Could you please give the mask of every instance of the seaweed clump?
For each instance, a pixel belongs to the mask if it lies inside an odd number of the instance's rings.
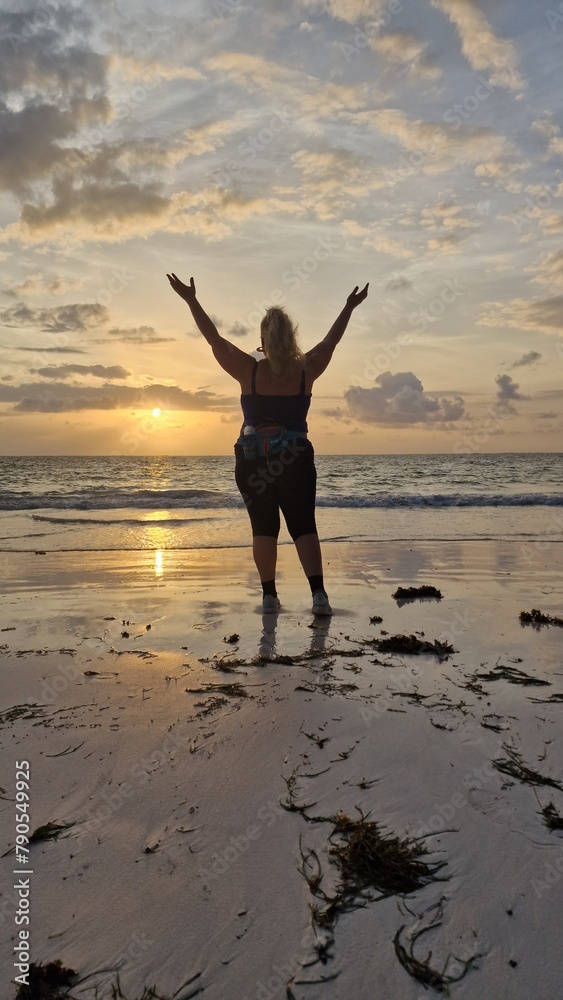
[[[563,619],[545,614],[537,609],[532,609],[531,613],[522,611],[519,616],[521,624],[530,624],[536,627],[543,625],[551,625],[563,627]]]
[[[78,974],[72,969],[64,967],[59,959],[46,965],[31,963],[29,969],[29,983],[20,985],[15,1000],[63,1000],[68,994],[66,988],[64,993],[61,990],[72,985],[72,982]]]
[[[416,600],[422,598],[432,598],[437,600],[441,600],[443,596],[440,590],[430,585],[423,585],[419,587],[399,587],[392,596],[394,600],[403,602]]]
[[[306,806],[300,807],[291,801],[283,807],[299,812],[310,822],[332,822],[333,829],[328,839],[332,845],[328,852],[330,861],[339,870],[340,880],[330,895],[321,886],[323,879],[322,867],[317,852],[312,848],[306,851],[301,847],[302,864],[299,870],[306,880],[313,895],[324,903],[323,907],[316,905],[311,906],[313,924],[330,934],[328,945],[332,942],[333,928],[340,915],[393,895],[406,895],[432,882],[444,880],[437,874],[447,863],[443,861],[428,862],[423,858],[428,852],[420,840],[384,834],[377,823],[369,820],[359,809],[360,819],[354,820],[342,813],[325,817],[312,817],[305,814]],[[326,962],[327,954],[321,960]]]
[[[359,820],[350,819],[347,815],[340,813],[333,817],[334,827],[330,839],[338,835],[342,842],[330,848],[328,856],[339,869],[342,881],[342,889],[347,896],[356,896],[371,888],[377,889],[381,899],[394,894],[408,894],[436,879],[436,872],[444,866],[445,862],[428,863],[421,859],[428,851],[419,841],[409,838],[402,839],[392,835],[384,835],[376,822],[368,821],[362,814]]]
[[[518,684],[524,686],[550,686],[550,682],[534,677],[519,669],[518,668],[497,663],[493,670],[485,673],[475,673],[475,678],[486,681],[495,681],[501,679],[507,680],[510,684]]]
[[[60,834],[75,825],[74,822],[58,824],[59,823],[48,822],[48,823],[39,827],[33,832],[29,838],[29,842],[31,843],[48,840],[57,840]]]
[[[471,968],[474,968],[473,962],[482,955],[476,954],[467,959],[462,959],[449,955],[441,971],[430,967],[430,961],[432,954],[431,950],[423,961],[416,958],[413,952],[415,943],[424,933],[441,925],[442,909],[442,899],[438,905],[438,913],[435,921],[411,934],[409,951],[401,944],[400,937],[405,925],[400,926],[394,938],[394,944],[395,952],[399,962],[411,977],[423,985],[425,989],[429,987],[437,993],[450,997],[449,986],[463,978]],[[448,968],[452,959],[458,967],[459,975],[454,975],[454,965],[448,973]]]
[[[547,806],[540,806],[540,811],[543,816],[545,824],[550,831],[559,830],[563,830],[563,817],[558,813],[556,808],[552,802],[550,801]]]
[[[563,790],[563,786],[554,779],[547,777],[532,769],[522,762],[522,758],[515,749],[503,744],[503,748],[507,754],[507,758],[503,758],[492,761],[493,767],[499,771],[531,785],[548,785]]]
[[[388,637],[381,639],[371,640],[378,650],[382,652],[417,655],[424,654],[428,654],[435,655],[440,660],[446,659],[455,652],[454,647],[446,641],[435,640],[432,642],[420,639],[414,635],[397,635]]]

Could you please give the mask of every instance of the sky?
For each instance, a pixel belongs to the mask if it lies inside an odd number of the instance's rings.
[[[298,326],[301,348],[308,351],[325,336],[354,286],[370,282],[369,297],[355,312],[328,369],[313,387],[309,434],[319,454],[448,453],[562,451],[563,406],[563,4],[531,4],[526,0],[268,0],[256,5],[239,0],[160,0],[159,6],[130,0],[5,2],[0,15],[0,449],[3,455],[231,455],[241,422],[238,383],[219,368],[184,304],[169,287],[167,271],[195,281],[199,300],[223,335],[251,354],[259,343],[259,321],[269,305],[282,305]]]

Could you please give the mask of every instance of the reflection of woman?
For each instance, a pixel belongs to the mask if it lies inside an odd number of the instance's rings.
[[[355,287],[344,308],[323,340],[304,355],[297,345],[295,329],[285,311],[279,307],[268,309],[261,323],[261,349],[265,357],[258,361],[221,336],[197,300],[194,279],[187,286],[174,273],[167,275],[172,287],[188,304],[198,328],[212,348],[213,353],[220,366],[240,383],[244,427],[258,428],[273,424],[286,429],[288,439],[286,446],[272,456],[247,458],[241,443],[235,445],[235,478],[248,509],[253,531],[253,554],[263,588],[263,610],[275,612],[280,607],[275,584],[277,549],[281,510],[311,588],[314,614],[328,615],[332,613],[323,580],[322,558],[315,520],[316,473],[313,447],[307,436],[307,417],[313,383],[327,368],[336,346],[344,334],[354,308],[368,296],[368,284],[360,291]]]

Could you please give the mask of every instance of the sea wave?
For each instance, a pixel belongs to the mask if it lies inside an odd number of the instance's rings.
[[[131,517],[115,518],[110,517],[106,518],[74,517],[31,514],[31,520],[61,525],[100,525],[113,526],[119,524],[131,526],[156,527],[163,526],[169,527],[176,526],[185,527],[189,525],[199,525],[205,522],[223,519],[211,516],[192,518],[164,518],[156,520],[152,519]]]
[[[76,493],[57,493],[27,494],[5,493],[0,496],[0,510],[9,511],[56,510],[64,511],[145,510],[191,510],[230,509],[242,507],[243,503],[238,493],[195,489],[187,490],[127,490],[109,490],[102,494],[87,490]],[[321,493],[317,498],[317,507],[357,509],[367,508],[398,509],[533,507],[563,507],[563,494],[539,492],[511,493],[479,493],[475,492],[439,493],[401,493],[379,492],[354,495],[340,495],[336,493]],[[31,515],[40,521],[42,515]],[[84,518],[91,524],[91,518]]]
[[[202,489],[174,490],[151,490],[119,489],[100,492],[94,487],[73,492],[20,493],[7,491],[0,494],[0,509],[5,511],[47,509],[68,510],[107,510],[132,508],[137,509],[156,510],[166,508],[183,509],[196,508],[212,508],[232,506],[236,496],[231,498],[221,492]]]

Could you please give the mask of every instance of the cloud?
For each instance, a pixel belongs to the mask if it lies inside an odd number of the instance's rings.
[[[156,384],[142,387],[133,387],[120,385],[86,386],[70,385],[64,382],[40,383],[35,382],[13,386],[0,386],[0,402],[14,403],[10,412],[16,413],[47,412],[73,412],[85,410],[146,409],[160,408],[168,410],[203,411],[230,409],[237,404],[236,400],[218,396],[205,390],[191,391],[179,387]]]
[[[206,67],[217,74],[225,75],[238,86],[254,93],[258,90],[268,95],[274,103],[271,109],[283,107],[282,113],[293,124],[305,128],[309,136],[312,130],[317,133],[323,131],[318,124],[320,118],[338,117],[371,104],[377,99],[383,100],[388,96],[373,83],[341,84],[296,70],[259,55],[232,51],[217,54],[206,61]],[[300,115],[307,119],[306,123],[298,121]]]
[[[465,234],[478,227],[478,223],[462,214],[464,207],[453,201],[439,202],[434,205],[423,209],[421,213],[420,223],[423,227],[431,229],[435,233],[435,237],[429,240],[427,245],[429,250],[444,253],[458,253]]]
[[[67,163],[72,151],[62,145],[82,129],[109,121],[112,108],[105,94],[108,56],[94,50],[88,38],[93,28],[90,19],[80,10],[67,7],[55,8],[46,3],[37,16],[31,18],[32,10],[16,13],[0,12],[0,127],[3,137],[0,153],[0,188],[21,196],[29,195],[31,184],[49,176],[52,170]]]
[[[195,125],[185,132],[185,137],[190,155],[198,156],[223,146],[228,137],[244,130],[248,130],[249,124],[248,116],[238,112],[231,118],[205,122]]]
[[[554,155],[559,155],[563,154],[563,137],[559,126],[550,114],[547,118],[537,120],[532,123],[532,129],[540,133],[544,138],[548,139],[547,153],[548,157]]]
[[[532,166],[531,161],[516,161],[501,157],[488,160],[476,166],[475,171],[475,176],[490,179],[496,178],[502,179],[516,172],[526,170]]]
[[[0,148],[0,190],[9,191],[21,199],[31,197],[34,183],[50,178],[56,169],[69,170],[77,163],[75,150],[59,144],[72,138],[81,128],[110,120],[110,107],[106,97],[102,96],[90,99],[78,98],[71,101],[67,107],[36,101],[14,111],[0,100],[0,130],[4,139]]]
[[[385,290],[392,291],[400,291],[409,289],[413,287],[413,282],[404,275],[399,275],[390,279],[389,279],[385,286]]]
[[[495,379],[497,386],[496,403],[498,407],[514,414],[518,411],[511,404],[511,400],[527,400],[531,398],[519,392],[519,384],[514,382],[511,376],[504,374],[499,374]]]
[[[106,307],[98,304],[78,303],[54,307],[32,308],[22,302],[7,309],[0,310],[0,325],[13,328],[35,328],[42,331],[53,332],[85,331],[101,324],[106,323],[109,315]]]
[[[337,407],[333,408],[327,408],[320,411],[321,416],[327,417],[332,420],[338,420],[343,423],[348,424],[353,423],[350,417],[341,407]]]
[[[362,201],[368,198],[371,192],[386,187],[386,181],[379,166],[370,157],[339,147],[332,147],[327,149],[307,150],[300,150],[292,155],[291,160],[302,174],[298,187],[299,202],[304,209],[311,212],[321,221],[338,218],[342,219],[350,210],[350,198]],[[353,222],[358,233],[361,227]],[[368,233],[369,229],[364,227],[362,231]]]
[[[519,359],[511,364],[510,367],[512,369],[519,367],[526,366],[530,366],[534,364],[541,359],[542,355],[538,352],[534,350],[526,353]]]
[[[68,364],[58,366],[50,366],[38,369],[30,369],[30,374],[38,374],[44,377],[54,379],[60,378],[65,379],[74,374],[86,375],[89,374],[97,378],[118,379],[125,379],[132,374],[123,367],[118,365],[109,367],[98,364],[89,366],[76,364]]]
[[[123,328],[119,328],[115,327],[108,330],[108,337],[101,341],[96,341],[96,343],[109,343],[114,341],[127,344],[148,345],[157,343],[174,342],[177,338],[169,337],[163,337],[157,334],[154,328],[150,326],[139,326],[141,327]]]
[[[442,235],[434,239],[430,239],[427,244],[428,250],[440,253],[449,254],[460,253],[460,236],[454,232],[450,234]]]
[[[546,232],[563,230],[563,214],[558,215],[554,214],[545,217],[541,219],[541,228]]]
[[[541,330],[548,333],[559,332],[563,329],[563,294],[549,298],[537,300],[514,299],[506,303],[494,302],[489,312],[479,320],[480,324],[495,327],[508,327],[512,328]]]
[[[41,354],[41,355],[50,353],[57,354],[84,354],[88,353],[86,350],[75,347],[64,347],[60,346],[54,347],[29,347],[21,346],[19,347],[15,347],[14,350],[33,353],[37,355]]]
[[[362,246],[372,248],[378,252],[399,258],[410,258],[414,256],[414,251],[409,248],[404,241],[402,242],[382,231],[382,226],[374,224],[367,226],[351,219],[348,219],[343,222],[343,229],[354,236],[358,236],[363,237],[362,242]]]
[[[41,274],[31,274],[23,281],[19,283],[13,283],[4,289],[4,294],[10,297],[26,296],[33,297],[46,295],[51,296],[62,295],[81,286],[81,282],[73,279],[69,279],[61,277],[51,278],[47,278]]]
[[[446,202],[438,202],[432,206],[423,208],[421,214],[421,224],[426,227],[437,229],[448,229],[448,230],[467,227],[474,228],[475,223],[460,216],[463,207],[453,201]]]
[[[91,39],[100,35],[79,8],[54,10],[46,3],[40,23],[34,17],[31,35],[24,37],[31,13],[0,16],[0,28],[9,33],[0,42],[0,106],[0,129],[5,139],[0,148],[0,188],[13,193],[21,205],[19,221],[3,228],[2,241],[14,239],[27,244],[40,243],[56,236],[77,242],[86,237],[117,241],[137,235],[144,236],[170,223],[175,232],[199,229],[195,221],[178,212],[174,199],[164,194],[163,170],[188,158],[197,144],[196,137],[190,142],[183,131],[161,140],[146,135],[140,140],[119,138],[123,117],[107,95],[116,93],[115,82],[109,80],[109,71],[117,69],[130,80],[142,72],[143,83],[133,89],[132,107],[148,98],[151,88],[166,79],[201,78],[201,73],[123,54],[116,57],[96,52]],[[235,127],[231,122],[212,127],[224,131]],[[21,46],[10,41],[10,32],[22,41]],[[125,115],[129,126],[131,106]]]
[[[489,71],[490,80],[494,85],[513,91],[521,92],[528,86],[518,70],[519,54],[515,44],[510,40],[498,38],[494,33],[488,21],[473,0],[431,0],[431,5],[442,12],[455,26],[461,42],[462,52],[472,68],[477,71]]]
[[[546,285],[555,288],[563,286],[563,249],[548,254],[536,265],[527,269],[535,272],[537,276],[533,279],[536,284]]]
[[[108,130],[114,125],[115,111],[107,95],[109,57],[94,50],[90,41],[91,23],[78,11],[65,8],[53,11],[46,3],[41,22],[32,21],[33,31],[25,35],[31,12],[0,19],[23,43],[14,45],[9,35],[0,39],[0,130],[4,137],[0,153],[0,188],[14,194],[21,204],[20,221],[5,228],[1,239],[19,238],[26,242],[40,241],[58,230],[73,229],[78,237],[81,230],[107,232],[110,237],[127,230],[127,221],[163,216],[169,202],[160,192],[161,182],[134,175],[137,170],[147,170],[147,162],[187,155],[187,148],[182,152],[147,139],[143,142],[108,140]]]
[[[179,191],[169,197],[158,194],[157,183],[143,186],[133,183],[111,185],[88,184],[75,189],[73,179],[69,178],[55,186],[55,199],[51,204],[23,205],[20,223],[5,227],[0,239],[17,239],[26,244],[56,239],[66,244],[91,239],[118,242],[135,237],[146,237],[157,231],[195,234],[210,242],[224,239],[232,233],[234,225],[255,216],[285,213],[302,216],[306,210],[292,187],[289,191],[295,198],[247,196],[238,191],[223,190],[213,185],[198,191]]]
[[[240,322],[235,322],[228,330],[227,336],[240,337],[244,337],[251,332],[251,327],[246,326]]]
[[[397,107],[358,112],[349,116],[355,124],[368,128],[372,128],[398,142],[409,155],[400,159],[398,167],[388,167],[384,172],[387,182],[394,183],[419,171],[432,175],[440,174],[456,166],[482,160],[486,157],[503,156],[512,150],[506,139],[489,128],[465,125],[454,128],[446,124],[410,118]]]
[[[437,80],[442,77],[442,69],[432,61],[426,53],[427,42],[407,32],[394,32],[381,35],[381,34],[370,37],[370,46],[374,52],[390,62],[400,64],[408,64],[408,75],[416,79],[424,79]]]
[[[560,134],[560,128],[551,115],[550,115],[545,118],[536,120],[532,123],[531,128],[539,133],[546,138],[549,139]]]
[[[445,398],[434,398],[425,394],[422,383],[412,372],[405,372],[394,374],[388,371],[376,377],[374,387],[366,389],[356,386],[349,387],[344,394],[350,414],[356,419],[364,422],[395,426],[418,424],[443,424],[458,420],[464,415],[464,404],[461,396],[455,396],[453,400]]]
[[[0,94],[5,95],[21,92],[27,95],[41,95],[51,97],[59,94],[64,97],[85,96],[93,90],[99,90],[104,86],[108,64],[108,56],[93,50],[89,41],[94,24],[83,9],[44,3],[39,10],[30,9],[18,12],[0,11]]]
[[[371,19],[378,13],[384,10],[387,5],[387,0],[303,0],[305,8],[321,13],[325,13],[334,18],[353,24],[363,19]]]
[[[182,80],[199,80],[204,79],[203,74],[194,67],[163,63],[162,61],[139,58],[133,54],[115,54],[111,55],[110,68],[113,72],[117,72],[125,81],[138,80],[153,82],[155,78],[167,81]]]
[[[169,205],[169,200],[160,194],[156,183],[142,185],[128,180],[113,184],[109,183],[86,182],[77,187],[74,177],[69,176],[53,182],[53,201],[41,201],[36,204],[27,203],[23,205],[21,215],[22,236],[25,231],[42,239],[58,230],[74,230],[85,235],[105,237],[120,240],[136,233],[140,235],[146,228],[155,228],[164,216]]]
[[[380,253],[399,258],[412,258],[415,252],[409,248],[404,242],[402,243],[392,237],[385,234],[379,234],[373,232],[363,240],[363,245],[367,247],[371,247]]]

